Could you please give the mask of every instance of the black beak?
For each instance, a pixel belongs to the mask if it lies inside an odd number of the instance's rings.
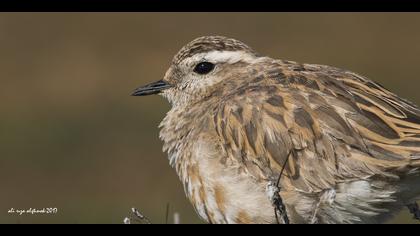
[[[144,96],[148,95],[157,94],[161,92],[161,91],[169,88],[172,87],[170,84],[162,80],[161,80],[154,82],[138,88],[130,95],[135,96]]]

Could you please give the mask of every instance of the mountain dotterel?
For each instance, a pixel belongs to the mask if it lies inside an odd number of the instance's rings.
[[[420,217],[416,201],[420,196],[420,111],[417,106],[397,96],[371,80],[352,72],[324,65],[304,64],[261,56],[248,46],[237,40],[219,36],[206,36],[195,39],[177,53],[163,80],[135,89],[133,96],[159,94],[168,99],[172,107],[160,125],[160,137],[164,142],[163,150],[168,153],[170,163],[176,170],[184,186],[185,192],[199,215],[209,223],[382,223],[407,206],[416,218]]]

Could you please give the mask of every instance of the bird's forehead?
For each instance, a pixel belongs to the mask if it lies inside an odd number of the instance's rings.
[[[240,51],[251,54],[256,55],[256,53],[250,47],[243,43],[235,39],[223,37],[224,36],[206,36],[195,39],[183,47],[175,56],[172,63],[177,64],[182,61],[195,55],[212,52],[231,52]]]

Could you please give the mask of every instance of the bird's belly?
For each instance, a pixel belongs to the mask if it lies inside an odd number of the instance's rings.
[[[262,184],[256,183],[253,179],[226,173],[219,173],[206,177],[204,174],[203,179],[208,179],[197,183],[192,183],[192,188],[190,194],[190,198],[200,216],[211,223],[273,223],[275,219],[274,210],[266,193],[265,188]]]
[[[266,191],[266,183],[257,181],[244,171],[240,171],[239,165],[231,165],[221,162],[220,152],[212,144],[198,142],[190,165],[186,168],[188,173],[185,188],[187,194],[199,215],[204,219],[211,223],[275,223],[275,218],[274,209],[271,204],[269,197]]]

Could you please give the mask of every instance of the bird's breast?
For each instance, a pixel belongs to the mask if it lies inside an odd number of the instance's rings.
[[[235,158],[229,157],[223,150],[209,116],[200,116],[192,109],[187,113],[173,109],[167,115],[161,124],[160,138],[164,141],[164,150],[168,153],[170,164],[174,167],[182,182],[187,196],[200,216],[210,223],[271,223],[275,221],[274,211],[266,191],[266,182],[251,177],[244,169],[244,165]]]

